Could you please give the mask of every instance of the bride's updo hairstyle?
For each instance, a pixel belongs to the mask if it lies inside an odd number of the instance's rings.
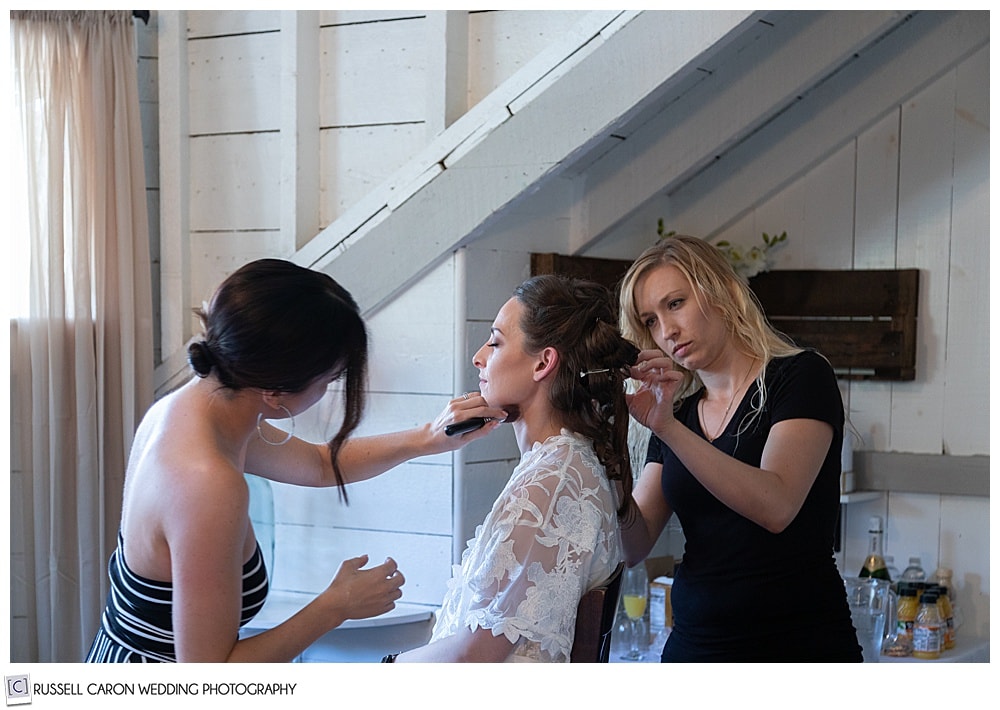
[[[620,481],[622,493],[618,514],[620,519],[628,510],[633,479],[627,443],[629,415],[625,398],[625,381],[638,356],[639,349],[621,336],[617,324],[617,312],[610,290],[591,281],[550,274],[532,277],[515,289],[514,296],[524,307],[520,325],[525,337],[525,350],[536,353],[551,346],[560,354],[560,364],[550,391],[550,402],[555,409],[564,414],[567,428],[592,440],[596,455],[604,466],[609,481]]]
[[[340,446],[359,424],[364,410],[368,355],[368,334],[357,305],[350,293],[326,274],[277,259],[262,259],[245,264],[219,286],[207,309],[194,309],[204,328],[203,338],[188,347],[188,362],[199,377],[213,376],[223,388],[231,390],[254,389],[292,393],[302,392],[320,377],[338,369],[344,381],[344,419],[339,430],[329,443],[334,470],[342,493],[344,482],[336,459]]]

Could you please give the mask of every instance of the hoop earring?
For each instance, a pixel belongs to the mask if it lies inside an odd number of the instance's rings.
[[[286,437],[282,440],[277,442],[269,440],[265,437],[261,428],[261,423],[264,418],[262,412],[258,414],[257,421],[257,428],[258,434],[262,441],[267,444],[273,446],[281,446],[287,443],[292,437],[294,432],[295,426],[294,418],[290,411],[284,405],[278,404],[277,407],[281,409],[286,413],[287,417],[291,419],[291,430],[287,432]]]

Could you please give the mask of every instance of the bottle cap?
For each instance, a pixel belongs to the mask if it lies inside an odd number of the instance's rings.
[[[869,523],[869,532],[882,532],[882,520],[880,516],[871,516]]]

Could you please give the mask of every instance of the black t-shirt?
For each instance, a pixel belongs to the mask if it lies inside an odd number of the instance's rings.
[[[664,497],[677,516],[685,534],[685,550],[671,591],[675,625],[664,651],[664,660],[722,661],[773,660],[861,660],[846,601],[844,586],[832,555],[839,502],[840,455],[844,421],[843,403],[830,363],[814,352],[806,351],[796,355],[772,360],[765,371],[765,406],[755,418],[753,411],[761,396],[756,383],[752,384],[724,431],[712,443],[717,449],[758,468],[771,426],[785,419],[807,418],[830,423],[834,436],[820,471],[797,516],[781,533],[774,534],[732,510],[708,492],[659,438],[651,435],[646,461],[663,464],[661,481]],[[685,398],[675,416],[691,430],[704,437],[698,418],[697,406],[703,390]]]

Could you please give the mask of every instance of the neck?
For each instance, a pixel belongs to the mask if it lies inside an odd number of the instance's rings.
[[[263,406],[259,393],[251,390],[232,391],[222,387],[215,378],[210,376],[203,379],[199,378],[185,386],[184,390],[189,390],[188,406],[195,408],[197,415],[214,433],[221,447],[237,454],[242,453],[248,441],[255,431],[257,417]]]
[[[544,441],[548,438],[559,433],[564,423],[555,410],[546,402],[544,406],[527,406],[521,407],[518,418],[512,423],[519,450],[522,455],[532,447],[535,443]]]
[[[706,389],[706,399],[728,401],[752,379],[751,375],[756,376],[760,360],[756,358],[740,354],[734,357],[722,368],[717,371],[706,371],[698,373],[700,378]]]

